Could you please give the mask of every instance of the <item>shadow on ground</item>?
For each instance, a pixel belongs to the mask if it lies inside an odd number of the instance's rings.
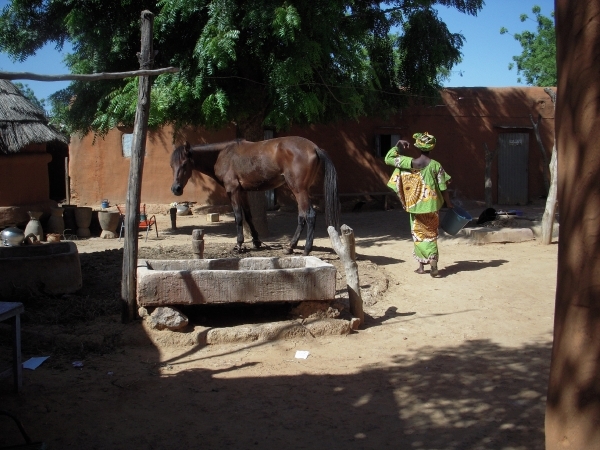
[[[491,267],[498,267],[509,262],[510,261],[504,260],[492,260],[488,261],[478,260],[470,260],[466,261],[457,261],[445,267],[439,271],[439,277],[443,278],[449,276],[454,275],[460,272],[476,271]]]
[[[517,348],[505,348],[485,340],[465,342],[457,347],[415,349],[411,355],[397,355],[379,365],[367,365],[354,374],[336,375],[336,366],[344,366],[344,360],[318,361],[318,354],[305,361],[292,360],[282,361],[284,365],[329,366],[328,374],[278,375],[261,371],[260,352],[252,352],[264,344],[256,343],[234,351],[205,355],[202,350],[160,362],[157,353],[149,357],[127,350],[121,354],[92,358],[81,370],[65,367],[40,367],[52,381],[44,384],[28,374],[23,393],[19,396],[7,392],[3,384],[0,396],[3,407],[19,416],[34,439],[47,441],[49,448],[108,449],[228,448],[295,449],[347,448],[354,449],[525,449],[544,448],[543,425],[550,345],[532,344]],[[0,428],[2,444],[18,437],[3,422]],[[121,374],[110,371],[115,360],[130,362]],[[212,368],[192,369],[195,362]]]

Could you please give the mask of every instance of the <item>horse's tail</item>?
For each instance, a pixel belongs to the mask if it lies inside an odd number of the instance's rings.
[[[333,226],[339,233],[340,229],[340,216],[341,206],[339,200],[337,188],[337,173],[333,163],[325,151],[317,147],[316,150],[317,155],[324,165],[325,172],[324,177],[325,210],[326,222],[327,226]]]

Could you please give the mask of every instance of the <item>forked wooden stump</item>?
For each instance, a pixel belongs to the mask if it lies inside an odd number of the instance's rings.
[[[364,324],[364,316],[362,296],[361,296],[358,270],[358,266],[356,262],[355,243],[354,233],[352,229],[345,224],[340,227],[341,235],[339,235],[333,226],[328,226],[328,233],[332,243],[332,247],[343,263],[347,282],[348,293],[349,297],[350,311],[353,316],[360,320],[360,325]]]

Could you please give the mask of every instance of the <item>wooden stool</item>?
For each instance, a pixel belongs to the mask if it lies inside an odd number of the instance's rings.
[[[11,319],[12,325],[13,349],[13,367],[6,370],[0,373],[0,378],[10,375],[11,370],[12,371],[16,393],[21,391],[22,385],[22,367],[21,344],[20,314],[24,312],[24,307],[22,303],[16,302],[0,302],[0,321]]]

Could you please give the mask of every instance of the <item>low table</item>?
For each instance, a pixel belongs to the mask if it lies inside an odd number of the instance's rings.
[[[11,320],[12,327],[13,347],[13,367],[0,372],[0,378],[8,376],[12,371],[16,393],[20,391],[22,387],[22,367],[21,344],[21,337],[20,316],[24,311],[24,307],[22,303],[16,302],[0,302],[0,321]]]

